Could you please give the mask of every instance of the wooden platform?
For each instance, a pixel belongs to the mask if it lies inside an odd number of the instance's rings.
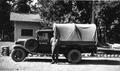
[[[120,54],[120,49],[111,48],[107,48],[99,47],[97,49],[98,54],[99,52],[103,53],[101,52],[108,54]]]

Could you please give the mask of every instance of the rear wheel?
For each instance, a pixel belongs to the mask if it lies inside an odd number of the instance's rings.
[[[27,55],[27,52],[26,54],[25,50],[17,48],[18,49],[14,49],[11,54],[11,58],[16,62],[20,62],[24,60]]]
[[[67,56],[68,62],[75,64],[79,63],[81,61],[82,55],[81,57],[81,52],[80,51],[76,49],[73,49],[69,51]]]

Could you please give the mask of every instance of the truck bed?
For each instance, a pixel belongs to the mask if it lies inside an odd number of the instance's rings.
[[[92,45],[95,45],[97,43],[94,41],[60,41],[59,44],[62,45],[76,45],[87,46],[90,45],[88,46]]]

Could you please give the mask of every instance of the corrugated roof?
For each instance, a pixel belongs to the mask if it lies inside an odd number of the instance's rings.
[[[10,20],[13,21],[20,21],[33,22],[38,22],[42,21],[42,20],[39,15],[40,14],[23,14],[11,12],[10,16]]]

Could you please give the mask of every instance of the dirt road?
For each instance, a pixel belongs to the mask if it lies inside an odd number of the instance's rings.
[[[45,58],[37,57],[30,57],[25,60],[26,61],[21,62],[17,62],[11,61],[13,60],[9,57],[5,56],[1,56],[0,59],[0,71],[120,71],[120,58],[98,58],[94,57],[88,58],[83,58],[83,61],[79,64],[69,64],[65,59],[61,59],[61,57],[58,64],[51,64],[50,61],[51,63],[51,58],[49,57],[43,57]]]

